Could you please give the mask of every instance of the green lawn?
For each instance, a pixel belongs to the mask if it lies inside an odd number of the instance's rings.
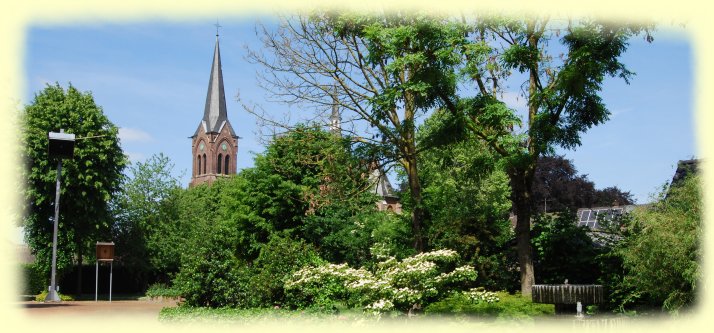
[[[364,321],[393,321],[397,322],[426,320],[431,319],[464,321],[489,322],[506,320],[527,321],[537,318],[551,318],[554,313],[554,306],[547,304],[536,304],[518,294],[512,295],[505,292],[498,292],[499,302],[493,303],[481,303],[475,304],[460,296],[451,297],[426,307],[423,312],[414,317],[410,318],[403,314],[397,312],[384,314],[379,318],[365,313],[360,309],[341,308],[335,313],[328,313],[306,310],[290,310],[277,308],[247,309],[221,308],[217,309],[181,306],[172,308],[164,308],[160,313],[160,320],[167,322],[203,322],[258,323],[287,320],[304,321],[343,321],[347,322]]]

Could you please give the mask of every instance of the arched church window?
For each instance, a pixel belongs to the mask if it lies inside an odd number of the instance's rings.
[[[199,156],[201,155],[197,156],[197,175],[200,175],[201,173],[201,156]]]
[[[229,167],[230,155],[226,155],[225,158],[225,163],[224,172],[227,174],[229,174]]]
[[[203,157],[203,172],[205,173],[207,172],[206,165],[206,155],[204,152]]]
[[[222,154],[220,154],[218,155],[217,164],[217,174],[221,174],[222,172],[221,168],[222,166]]]

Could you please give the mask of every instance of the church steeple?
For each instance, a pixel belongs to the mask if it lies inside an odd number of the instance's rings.
[[[214,53],[204,111],[204,115],[202,119],[202,124],[203,128],[206,133],[218,133],[224,125],[227,120],[227,112],[222,71],[218,35],[216,35],[216,43],[214,49]],[[235,135],[231,127],[230,129],[231,135]],[[197,128],[195,135],[200,131]]]
[[[193,169],[190,187],[205,182],[211,183],[218,177],[236,173],[236,161],[238,138],[228,120],[221,63],[219,41],[217,32],[213,59],[204,109],[203,117],[192,138]]]
[[[333,101],[332,106],[332,110],[330,118],[330,130],[334,135],[339,136],[341,135],[341,122],[339,108],[338,104],[339,104],[338,98],[337,96],[336,87],[333,86],[333,88],[331,92],[331,96]]]
[[[220,55],[219,41],[217,35],[214,53],[213,60],[206,99],[203,121],[205,121],[209,132],[218,132],[219,128],[227,118],[225,95]]]

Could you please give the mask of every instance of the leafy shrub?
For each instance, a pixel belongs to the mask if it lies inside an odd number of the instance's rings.
[[[570,283],[595,283],[599,275],[597,259],[599,252],[589,235],[586,227],[580,227],[573,222],[577,220],[573,213],[565,211],[557,214],[537,215],[534,222],[532,243],[536,257],[534,261],[535,274],[538,278],[539,282],[549,284],[556,284],[563,283],[566,278]]]
[[[286,289],[308,301],[329,303],[342,300],[349,304],[362,306],[366,311],[380,313],[387,312],[393,309],[405,312],[420,308],[449,295],[454,290],[465,290],[476,277],[476,271],[470,266],[454,267],[459,257],[454,250],[437,250],[408,257],[400,261],[392,257],[378,263],[372,272],[364,268],[354,269],[344,264],[328,264],[316,267],[307,267],[295,273],[286,284]],[[480,297],[473,290],[470,297]],[[494,301],[495,299],[484,297],[483,301]]]
[[[165,284],[161,283],[157,283],[150,285],[146,292],[146,296],[153,298],[162,297],[173,298],[177,298],[180,296],[180,292],[177,288],[170,287]]]
[[[701,258],[702,210],[701,190],[698,176],[690,176],[681,183],[662,193],[658,201],[649,208],[632,211],[633,225],[629,227],[636,231],[626,240],[621,252],[626,273],[624,282],[635,289],[633,295],[641,294],[649,297],[666,310],[675,312],[694,303],[701,273],[699,262]]]
[[[262,248],[258,257],[255,261],[253,267],[253,274],[250,279],[250,289],[252,305],[262,307],[278,305],[282,305],[285,301],[284,286],[285,281],[291,277],[294,272],[307,265],[318,265],[324,262],[317,254],[313,247],[303,241],[296,241],[287,236],[282,236],[278,234],[273,234],[270,239]]]
[[[33,295],[41,292],[47,288],[47,277],[39,266],[35,264],[24,264],[20,267],[24,277],[23,282],[23,293],[27,295]]]
[[[337,265],[328,263],[317,266],[308,266],[294,273],[290,279],[286,281],[285,288],[289,305],[296,308],[303,308],[334,309],[339,301],[345,301],[349,298],[349,294],[345,285],[360,276],[364,276],[368,273],[364,269],[356,270],[344,264]]]
[[[244,262],[236,257],[235,248],[237,233],[232,223],[221,221],[211,226],[206,226],[204,239],[195,239],[196,243],[182,258],[182,265],[173,282],[174,287],[180,291],[187,305],[196,306],[218,307],[231,306],[236,307],[249,305],[246,302],[251,273]]]

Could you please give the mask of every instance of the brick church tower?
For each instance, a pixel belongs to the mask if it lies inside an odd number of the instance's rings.
[[[204,183],[212,183],[215,179],[236,173],[236,160],[239,138],[235,133],[227,118],[227,114],[219,47],[218,34],[216,34],[216,41],[203,117],[197,129],[191,138],[192,142],[192,157],[193,161],[192,176],[189,187]]]

